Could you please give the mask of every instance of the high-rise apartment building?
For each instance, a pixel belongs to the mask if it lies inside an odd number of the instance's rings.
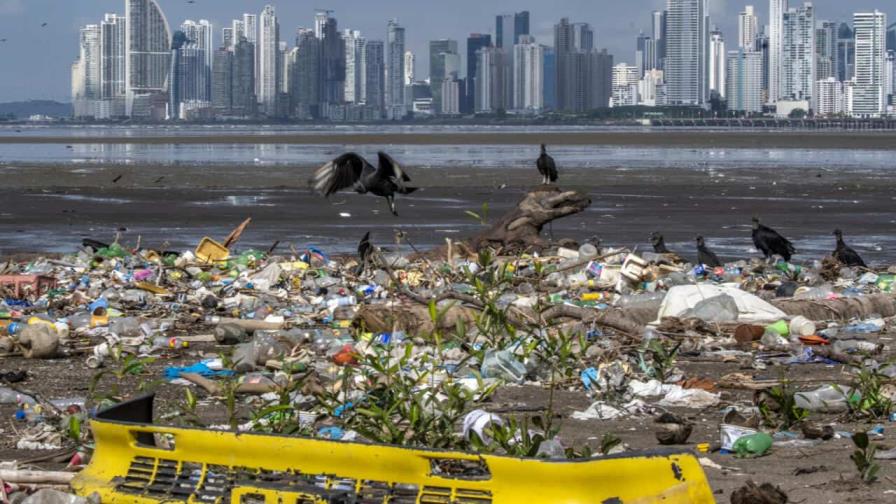
[[[886,110],[885,104],[886,27],[886,14],[876,10],[872,12],[860,12],[854,14],[855,46],[855,84],[853,90],[852,115],[858,117],[878,117]]]
[[[345,50],[345,66],[344,99],[345,103],[359,103],[363,102],[363,90],[365,83],[364,72],[366,67],[364,63],[366,39],[361,36],[361,32],[356,30],[345,30],[343,34],[343,38]]]
[[[738,47],[746,51],[753,51],[756,38],[759,32],[759,22],[753,5],[747,5],[744,9],[738,16]]]
[[[747,51],[742,48],[737,51],[732,51],[728,53],[726,84],[726,97],[728,110],[750,113],[761,113],[763,109],[763,90],[762,86],[763,68],[763,62],[762,53],[755,51]]]
[[[530,112],[540,112],[544,107],[544,47],[536,43],[534,36],[522,35],[513,49],[513,69],[514,73],[513,80],[513,109]]]
[[[364,103],[375,110],[381,118],[385,109],[386,70],[385,59],[385,46],[383,40],[370,40],[366,42],[365,51],[365,80]]]
[[[126,115],[140,117],[160,116],[157,108],[154,112],[154,104],[161,104],[164,110],[165,98],[154,101],[152,96],[166,93],[170,69],[170,49],[172,38],[168,21],[156,0],[126,0]]]
[[[788,0],[769,0],[768,65],[768,97],[769,103],[775,103],[782,94],[781,84],[781,70],[783,66],[784,36],[784,14],[788,6]]]
[[[405,73],[405,29],[395,20],[390,20],[387,29],[386,52],[386,98],[387,118],[392,119],[402,119],[406,112],[404,103]]]
[[[668,13],[667,22],[667,36],[665,73],[668,103],[672,105],[704,106],[708,103],[709,31],[709,20],[706,0],[667,0]]]
[[[790,8],[785,11],[783,19],[783,41],[782,64],[780,71],[780,82],[779,99],[796,100],[805,100],[811,102],[816,80],[816,68],[815,17],[813,5],[808,2],[799,8]]]
[[[266,5],[259,18],[260,22],[258,40],[258,61],[257,65],[258,70],[257,79],[258,99],[261,105],[261,111],[271,117],[276,116],[277,102],[280,86],[279,78],[280,70],[278,66],[279,58],[279,23],[273,6]]]
[[[835,66],[837,49],[837,24],[829,21],[816,21],[815,45],[816,61],[816,80],[822,80],[835,76],[836,70]]]
[[[727,56],[723,34],[719,31],[713,31],[710,35],[709,60],[709,89],[710,93],[715,93],[724,99],[727,91],[726,86],[726,81],[727,75],[726,70]]]

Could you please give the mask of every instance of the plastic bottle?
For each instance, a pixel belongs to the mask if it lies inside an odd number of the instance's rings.
[[[190,343],[188,342],[176,337],[170,337],[161,336],[153,338],[153,350],[169,349],[188,348]]]
[[[842,387],[831,385],[826,385],[812,391],[803,392],[799,392],[794,395],[795,403],[797,407],[814,412],[836,413],[848,411],[850,401],[854,402],[860,399],[860,395],[848,387]]]
[[[761,432],[741,437],[733,444],[733,450],[739,458],[748,458],[759,457],[765,455],[771,447],[773,443],[772,437],[765,433]]]

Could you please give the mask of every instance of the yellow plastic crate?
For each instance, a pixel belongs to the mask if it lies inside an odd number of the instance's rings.
[[[195,251],[195,255],[200,261],[207,262],[219,262],[226,261],[229,257],[229,252],[228,248],[212,239],[208,237],[204,237],[200,242]]]
[[[253,504],[372,503],[477,504],[500,503],[709,504],[715,501],[699,461],[692,454],[666,450],[574,461],[550,461],[302,438],[150,426],[153,398],[149,396],[102,412],[90,422],[97,446],[90,465],[73,480],[74,491],[84,496],[97,492],[103,503],[156,503],[167,502]]]

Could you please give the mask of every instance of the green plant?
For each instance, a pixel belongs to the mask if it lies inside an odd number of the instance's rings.
[[[622,441],[619,437],[612,433],[605,433],[602,437],[600,447],[600,453],[605,455],[609,454],[616,446],[622,445]]]
[[[876,446],[872,445],[866,432],[859,432],[852,435],[852,439],[856,449],[850,457],[854,463],[863,482],[870,483],[877,479],[877,474],[880,469],[879,465],[873,461],[876,450]]]
[[[341,420],[344,427],[352,429],[371,441],[406,446],[418,446],[449,449],[466,447],[463,438],[457,434],[456,426],[475,401],[483,399],[494,392],[496,384],[474,392],[463,385],[447,378],[441,381],[434,380],[432,361],[427,355],[412,363],[413,345],[406,345],[404,353],[394,360],[385,347],[373,346],[368,353],[358,356],[358,367],[343,367],[343,384],[361,382],[361,388],[354,396],[343,386],[344,393],[320,398],[330,415]],[[352,407],[345,406],[352,401]]]
[[[512,417],[507,419],[502,423],[493,423],[483,431],[490,440],[487,444],[475,433],[470,434],[472,446],[479,452],[494,453],[515,457],[535,457],[544,441],[554,438],[560,430],[550,428],[544,418],[536,416],[531,418],[523,417],[519,420]],[[541,430],[534,431],[529,429],[530,422]]]
[[[481,209],[479,212],[469,211],[465,211],[465,214],[476,220],[483,226],[487,226],[488,222],[489,206],[487,202],[484,202],[481,207]]]
[[[759,410],[764,424],[769,427],[784,430],[788,429],[794,425],[806,419],[809,415],[809,411],[797,406],[795,396],[797,392],[789,380],[782,379],[781,384],[771,388],[767,392],[768,396],[767,400],[760,401],[759,406]]]
[[[851,384],[852,389],[858,393],[859,397],[854,400],[848,401],[853,416],[868,417],[875,419],[888,417],[894,409],[894,403],[884,391],[884,387],[889,379],[886,375],[881,374],[878,370],[858,365],[854,370],[854,378]]]
[[[648,375],[662,382],[669,378],[674,371],[677,359],[678,352],[683,342],[674,342],[660,338],[649,340],[644,352],[649,356],[651,363],[648,369]]]
[[[92,402],[102,406],[113,404],[119,402],[123,399],[123,392],[120,385],[129,377],[144,375],[147,366],[155,362],[155,358],[149,357],[139,357],[128,354],[117,360],[117,366],[113,368],[105,368],[95,373],[91,379],[88,394]],[[144,392],[153,388],[159,384],[161,380],[140,380],[137,387],[139,392]],[[100,385],[105,383],[105,377],[112,377],[111,383],[108,384],[108,388],[104,393],[99,391]],[[120,349],[113,355],[121,355]]]

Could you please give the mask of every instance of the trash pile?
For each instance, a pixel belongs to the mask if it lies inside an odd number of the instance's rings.
[[[884,422],[894,412],[896,365],[886,363],[892,351],[882,338],[893,327],[895,270],[879,271],[843,267],[827,260],[804,264],[740,261],[718,268],[687,264],[676,256],[585,245],[550,249],[546,253],[503,256],[486,249],[474,256],[397,253],[379,250],[368,260],[331,256],[313,246],[283,254],[236,249],[234,238],[221,243],[207,238],[195,250],[174,252],[87,241],[77,253],[56,259],[40,258],[23,264],[7,263],[0,271],[0,353],[6,357],[65,360],[114,380],[129,380],[147,359],[177,356],[188,364],[168,366],[158,379],[185,388],[185,402],[168,406],[171,421],[217,429],[296,434],[315,437],[565,459],[626,451],[622,442],[587,449],[566,444],[551,421],[557,411],[518,415],[489,411],[490,400],[502,388],[524,386],[581,393],[589,397],[590,407],[570,414],[570,421],[653,417],[658,442],[739,457],[760,457],[780,446],[813,445],[834,437],[852,437],[822,424],[829,414],[851,414]],[[12,376],[0,390],[0,403],[16,405],[23,428],[19,450],[56,450],[75,445],[82,460],[89,456],[89,431],[85,428],[71,435],[71,425],[86,423],[86,411],[125,398],[120,394],[64,400],[28,396]],[[850,374],[846,382],[798,387],[768,370],[810,363],[847,365]],[[722,376],[687,375],[680,361],[699,358],[703,362],[738,363],[740,371]],[[694,412],[717,417],[719,438],[689,444]],[[203,419],[203,410],[226,408],[226,418]],[[751,391],[753,400],[732,399],[732,390]]]

